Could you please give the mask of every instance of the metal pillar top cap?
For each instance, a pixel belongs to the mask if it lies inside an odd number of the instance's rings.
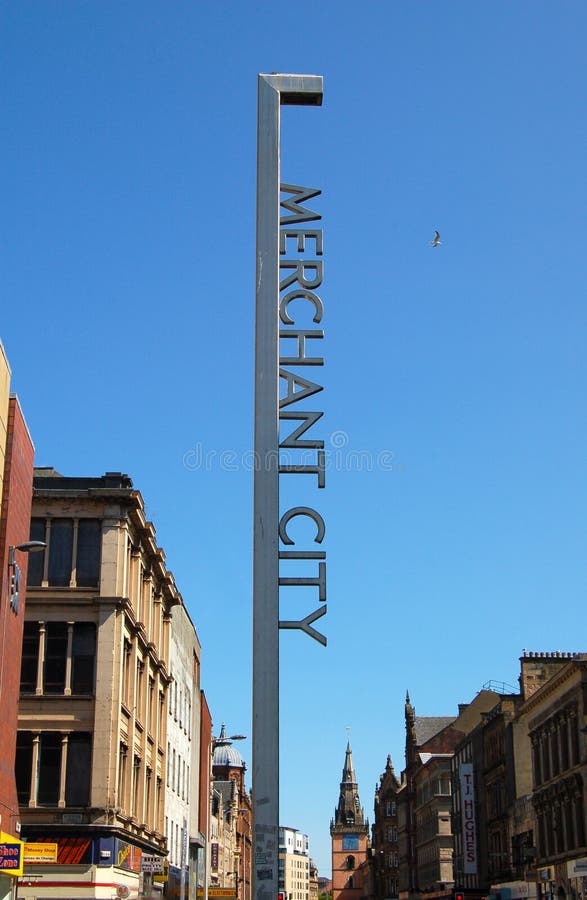
[[[267,74],[259,74],[259,78],[266,82],[280,94],[280,105],[310,105],[321,106],[323,97],[323,78],[319,75],[309,75],[271,73]]]

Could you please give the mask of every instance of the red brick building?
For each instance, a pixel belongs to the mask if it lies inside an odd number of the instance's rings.
[[[0,345],[0,365],[2,369],[0,384],[0,409],[1,431],[0,463],[2,472],[0,518],[0,792],[0,831],[17,838],[19,833],[19,811],[14,773],[20,676],[21,651],[24,615],[24,587],[26,583],[27,553],[15,551],[15,560],[21,572],[19,593],[12,591],[12,582],[15,571],[14,567],[9,568],[10,548],[28,541],[30,522],[34,448],[17,397],[8,393],[10,371]],[[8,884],[0,884],[0,896],[5,895]],[[9,877],[0,872],[0,881]]]

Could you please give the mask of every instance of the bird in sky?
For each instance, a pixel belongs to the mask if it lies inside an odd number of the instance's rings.
[[[432,241],[430,243],[432,247],[436,247],[440,245],[442,243],[440,239],[440,234],[438,230],[437,229],[434,233],[434,237]]]

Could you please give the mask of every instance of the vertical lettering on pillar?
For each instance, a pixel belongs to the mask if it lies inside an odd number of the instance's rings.
[[[317,408],[318,396],[324,388],[311,368],[325,365],[320,343],[324,337],[324,329],[307,326],[321,326],[324,315],[324,304],[318,292],[323,282],[323,230],[304,224],[321,220],[321,215],[305,204],[322,193],[317,188],[291,184],[281,184],[282,191],[279,243],[279,321],[280,441],[279,474],[311,476],[299,481],[301,494],[308,495],[312,490],[325,488],[325,443],[320,428],[323,410]],[[325,525],[322,516],[310,506],[293,506],[281,516],[279,527],[280,551],[279,587],[286,589],[303,587],[317,589],[318,608],[297,619],[280,619],[279,628],[300,630],[324,645],[327,638],[313,627],[313,623],[326,613],[326,551],[305,545],[303,519],[315,522],[317,534],[310,543],[321,545],[325,534]]]

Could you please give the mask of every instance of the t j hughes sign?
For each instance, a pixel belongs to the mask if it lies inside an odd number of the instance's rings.
[[[461,804],[464,874],[477,874],[477,846],[476,825],[474,784],[472,763],[462,763],[459,767],[459,771],[461,795]]]

